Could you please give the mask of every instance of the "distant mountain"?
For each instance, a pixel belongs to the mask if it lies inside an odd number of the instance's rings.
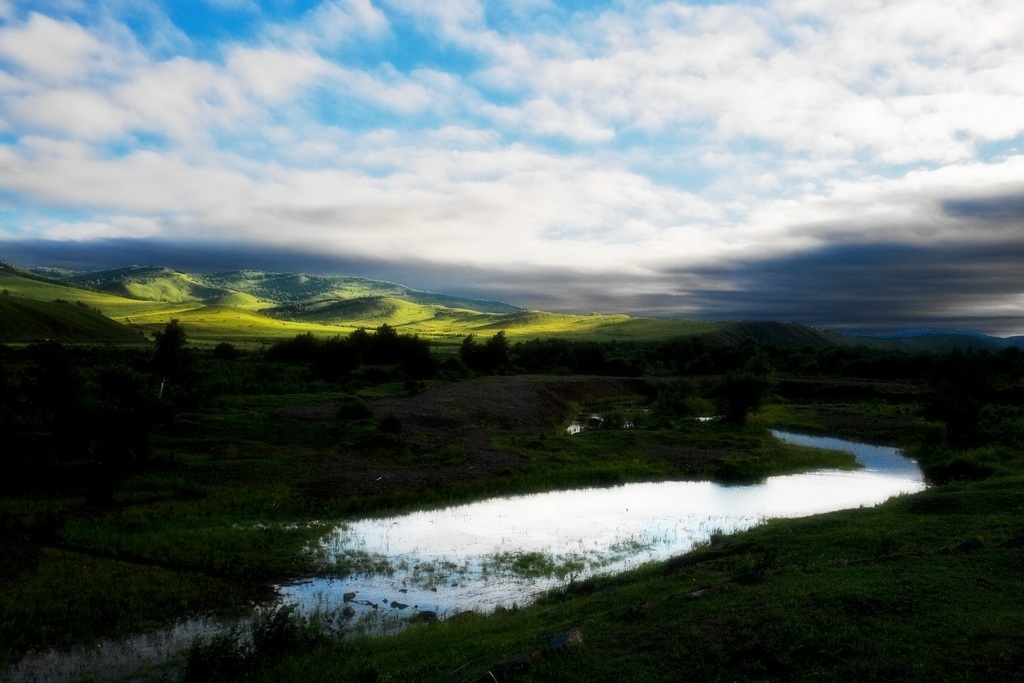
[[[852,345],[855,343],[847,337],[837,332],[816,329],[806,325],[790,322],[755,321],[723,322],[719,329],[705,336],[710,341],[731,345],[740,343],[747,338],[762,344],[781,346],[821,348]]]
[[[322,319],[326,304],[360,299],[377,300],[386,297],[423,305],[430,305],[488,313],[514,313],[524,309],[500,302],[447,295],[419,290],[389,282],[356,277],[311,275],[244,270],[205,274],[184,273],[164,267],[128,266],[115,269],[81,272],[52,269],[33,269],[33,273],[74,286],[140,300],[231,305],[264,311],[276,317],[302,317],[309,314]]]
[[[996,351],[1008,347],[1024,347],[1024,337],[997,337],[973,331],[965,330],[933,328],[918,328],[883,334],[866,334],[848,333],[847,336],[861,343],[875,347],[912,351],[945,352],[957,347],[971,349]]]
[[[633,318],[625,315],[571,315],[529,310],[507,303],[422,291],[392,282],[355,277],[239,270],[209,274],[186,273],[160,266],[136,266],[85,272],[40,268],[29,271],[0,263],[0,287],[19,297],[48,302],[58,299],[82,303],[116,320],[150,332],[161,328],[170,318],[179,318],[193,339],[250,341],[291,336],[298,333],[345,334],[357,328],[375,328],[384,323],[411,333],[456,342],[467,334],[487,336],[503,330],[515,338],[562,337],[614,340],[650,340],[699,336],[714,344],[735,345],[747,340],[779,346],[818,348],[856,346],[909,351],[944,352],[957,347],[997,350],[1011,346],[1024,347],[1024,337],[1000,338],[964,330],[914,329],[885,334],[853,334],[819,329],[793,322],[753,321],[716,322],[682,319]],[[55,335],[41,330],[36,336],[46,338]]]

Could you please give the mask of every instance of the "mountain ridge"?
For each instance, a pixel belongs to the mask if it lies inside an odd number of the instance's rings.
[[[189,273],[162,266],[132,265],[103,270],[79,271],[55,268],[24,269],[0,262],[0,288],[12,287],[17,295],[40,300],[77,299],[119,322],[152,332],[176,316],[202,336],[226,335],[236,338],[278,337],[309,331],[325,334],[345,334],[359,327],[374,327],[384,324],[437,339],[460,339],[468,334],[489,335],[501,330],[518,337],[562,336],[604,339],[647,339],[700,336],[715,344],[736,345],[749,338],[760,343],[797,347],[862,346],[905,351],[942,351],[957,347],[994,350],[1024,345],[1024,337],[996,337],[973,331],[932,328],[920,328],[888,333],[854,333],[824,330],[793,322],[763,321],[709,321],[669,318],[635,318],[625,315],[588,314],[584,315],[560,314],[528,309],[504,302],[430,292],[387,281],[361,277],[246,270],[234,270],[211,273]]]

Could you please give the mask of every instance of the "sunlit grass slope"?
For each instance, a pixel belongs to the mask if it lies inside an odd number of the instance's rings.
[[[0,268],[0,290],[7,290],[11,295],[42,301],[53,301],[59,299],[72,302],[81,302],[99,310],[108,317],[127,322],[131,316],[166,312],[171,313],[182,309],[183,305],[159,301],[142,301],[79,288],[38,279],[34,279]]]
[[[347,335],[357,327],[341,325],[327,325],[305,322],[294,322],[278,320],[244,309],[221,305],[209,305],[177,311],[172,317],[180,321],[190,339],[197,341],[224,341],[241,342],[287,338],[310,332],[318,336]],[[158,330],[170,320],[167,314],[155,313],[151,315],[132,317],[134,324]]]
[[[49,270],[44,273],[67,282],[146,299],[166,299],[159,307],[143,308],[148,303],[122,297],[106,299],[97,291],[75,290],[78,294],[63,296],[88,302],[115,319],[154,330],[175,316],[190,328],[188,333],[195,338],[244,340],[264,337],[277,338],[309,331],[319,335],[344,334],[361,327],[371,329],[387,324],[405,333],[454,342],[472,333],[485,338],[503,330],[511,339],[556,336],[601,339],[650,339],[709,333],[719,328],[717,323],[682,320],[638,319],[623,315],[568,315],[526,310],[499,302],[463,298],[415,290],[393,283],[362,278],[240,271],[195,276],[166,268],[133,267],[88,273]],[[58,296],[49,283],[38,298]],[[42,283],[20,287],[21,291],[42,287]],[[257,309],[264,315],[252,315]]]
[[[152,332],[177,317],[194,340],[260,341],[311,332],[319,336],[346,334],[357,328],[375,329],[385,323],[407,334],[416,334],[444,343],[456,343],[469,334],[487,338],[503,330],[510,339],[561,337],[596,340],[648,340],[697,335],[728,345],[752,338],[765,343],[802,346],[822,346],[850,343],[840,335],[790,323],[727,323],[678,319],[659,319],[600,314],[574,315],[528,310],[508,304],[421,291],[390,282],[352,277],[242,271],[196,275],[161,267],[131,266],[119,269],[80,273],[51,269],[28,272],[10,268],[0,268],[0,287],[9,287],[16,295],[43,300],[82,301],[116,320]]]
[[[111,270],[79,272],[56,269],[40,269],[36,272],[71,286],[133,299],[179,303],[189,302],[211,304],[223,304],[252,309],[264,308],[273,305],[272,301],[265,300],[246,292],[207,282],[203,276],[186,273],[163,267],[128,266]]]
[[[28,342],[44,340],[129,343],[141,343],[143,339],[139,332],[117,322],[86,306],[63,301],[41,301],[9,295],[0,296],[0,342]]]
[[[83,303],[99,311],[113,321],[150,333],[160,329],[172,319],[179,319],[186,327],[190,337],[197,340],[209,339],[247,341],[265,337],[284,338],[310,331],[321,334],[346,334],[355,328],[330,327],[309,323],[292,323],[270,319],[240,308],[222,305],[206,306],[198,302],[142,301],[91,290],[78,288],[23,276],[7,270],[0,270],[0,290],[5,290],[12,296],[44,302],[62,301]],[[80,340],[87,341],[91,338],[86,335]]]

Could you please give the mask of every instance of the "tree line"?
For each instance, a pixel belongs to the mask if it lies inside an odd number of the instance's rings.
[[[652,400],[663,414],[684,415],[711,399],[724,419],[740,422],[773,392],[779,377],[847,377],[889,382],[900,379],[924,388],[921,399],[927,417],[944,426],[943,441],[956,448],[995,442],[1024,446],[1024,352],[1014,347],[995,352],[958,349],[950,353],[916,353],[855,347],[817,348],[774,347],[750,341],[734,346],[715,346],[698,337],[649,342],[591,341],[540,339],[510,343],[503,331],[486,338],[467,336],[455,351],[444,352],[418,336],[402,334],[388,324],[342,337],[319,338],[309,333],[276,342],[261,350],[245,351],[225,342],[208,351],[190,347],[184,328],[175,320],[155,336],[153,349],[69,346],[44,342],[20,348],[0,346],[0,429],[4,435],[3,471],[35,474],[55,462],[89,462],[100,472],[122,468],[151,456],[150,433],[180,414],[201,408],[215,395],[308,393],[324,390],[350,390],[381,383],[403,383],[409,393],[419,392],[429,380],[456,380],[492,373],[584,374],[678,378],[652,393]],[[12,483],[20,478],[0,477]]]

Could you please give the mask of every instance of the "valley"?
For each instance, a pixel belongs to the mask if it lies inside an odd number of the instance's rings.
[[[654,680],[953,679],[1014,679],[1024,659],[1020,641],[1024,458],[1024,356],[1012,340],[974,337],[974,348],[951,343],[968,336],[943,333],[866,340],[789,323],[676,321],[609,316],[564,316],[411,291],[391,283],[245,272],[217,277],[132,269],[105,276],[1,271],[0,420],[7,441],[0,505],[0,644],[8,679],[50,680],[25,657],[80,650],[199,619],[243,624],[221,636],[206,635],[156,661],[138,661],[133,680]],[[402,633],[368,638],[344,602],[310,615],[277,604],[276,587],[314,576],[333,581],[388,570],[370,554],[330,560],[312,551],[337,529],[368,519],[507,496],[664,482],[710,482],[736,490],[785,474],[856,469],[851,454],[783,443],[771,434],[778,429],[897,446],[919,463],[928,487],[872,505],[791,519],[765,519],[741,532],[714,531],[694,549],[620,573],[559,580],[534,603],[448,613],[436,621],[394,608]],[[543,553],[530,552],[501,559],[526,577],[554,570]],[[569,435],[565,428],[581,413],[600,416],[600,427]],[[99,668],[64,677],[120,680],[130,674]]]

